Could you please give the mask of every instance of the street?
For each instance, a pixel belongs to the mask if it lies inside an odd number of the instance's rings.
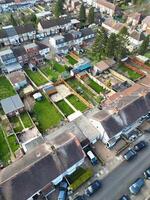
[[[143,175],[144,170],[150,166],[150,146],[148,146],[147,149],[144,150],[138,153],[137,157],[133,160],[129,162],[125,161],[120,165],[116,168],[102,180],[103,186],[103,188],[96,193],[96,194],[89,199],[94,200],[117,200],[124,194],[128,194],[128,187],[139,177]],[[140,193],[140,200],[144,200],[145,199]]]

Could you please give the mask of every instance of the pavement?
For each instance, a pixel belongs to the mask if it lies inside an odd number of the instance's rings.
[[[98,191],[95,195],[90,198],[92,200],[116,200],[120,198],[123,194],[129,194],[129,192],[128,187],[139,177],[143,176],[143,174],[144,170],[150,166],[150,161],[149,157],[150,153],[150,143],[146,150],[144,150],[140,152],[139,153],[135,159],[129,162],[128,161],[124,161],[118,166],[110,173],[102,179],[103,186],[102,189]],[[131,199],[136,200],[145,200],[150,194],[150,181],[146,181],[146,184],[140,193],[140,194],[135,197],[131,196]]]

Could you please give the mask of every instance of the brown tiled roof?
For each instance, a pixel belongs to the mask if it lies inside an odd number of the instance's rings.
[[[131,32],[130,37],[131,37],[136,40],[139,41],[143,41],[145,37],[144,34],[144,33],[136,31],[137,30],[135,30]]]
[[[43,29],[44,27],[44,29],[53,27],[57,26],[64,25],[70,22],[70,19],[66,18],[59,18],[55,19],[47,20],[42,20],[40,23],[42,27]]]
[[[111,67],[115,64],[115,61],[112,59],[107,59],[103,60],[95,64],[95,68],[96,67],[98,68],[102,71],[106,70]]]
[[[97,4],[101,5],[115,11],[115,10],[117,6],[114,4],[105,0],[97,0]]]
[[[27,25],[16,26],[15,29],[18,34],[22,34],[35,31],[35,29],[33,25],[31,24],[25,24]]]
[[[115,30],[120,31],[125,25],[119,22],[117,22],[111,18],[107,18],[109,19],[106,19],[103,23],[110,27],[111,27]]]

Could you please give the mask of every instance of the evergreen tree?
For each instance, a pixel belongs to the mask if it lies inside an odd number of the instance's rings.
[[[88,23],[90,24],[94,23],[95,17],[94,8],[92,6],[89,10],[88,17]]]
[[[58,17],[62,15],[63,13],[63,1],[61,0],[57,0],[54,6],[54,11],[55,17]]]
[[[145,37],[139,49],[139,53],[142,55],[144,55],[147,51],[149,46],[149,42],[150,42],[149,36],[148,36],[146,37]]]
[[[79,17],[79,18],[81,25],[85,24],[86,20],[86,12],[84,4],[82,3],[80,8]]]
[[[38,23],[38,19],[34,13],[33,12],[30,18],[31,21],[35,27],[36,27]]]
[[[12,13],[11,12],[10,19],[11,23],[13,26],[17,26],[17,22]]]
[[[120,31],[119,34],[122,35],[129,35],[127,27],[124,26]]]
[[[110,57],[114,57],[115,53],[115,51],[117,43],[116,34],[114,33],[112,33],[108,39],[106,46],[106,51],[105,49],[106,53],[106,56],[112,58]]]

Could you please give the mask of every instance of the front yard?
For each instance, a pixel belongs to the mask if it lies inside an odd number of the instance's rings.
[[[63,119],[61,115],[54,106],[54,105],[45,98],[43,100],[36,102],[33,108],[32,113],[32,118],[35,122],[41,132],[43,132],[50,128],[57,126],[60,122]]]
[[[76,109],[82,111],[80,112],[84,112],[87,108],[87,107],[78,97],[74,95],[71,95],[67,97],[67,99]]]
[[[60,101],[55,104],[59,107],[59,108],[64,114],[66,117],[73,113],[74,112],[72,108],[63,100]]]
[[[16,93],[13,87],[5,76],[0,76],[0,100],[3,99],[4,99],[11,96],[15,95]]]
[[[22,123],[23,123],[25,128],[29,128],[33,126],[31,125],[33,125],[31,120],[27,112],[24,112],[20,114],[20,119],[21,117]]]
[[[33,71],[29,69],[25,69],[25,71],[29,77],[35,84],[35,85],[39,86],[43,85],[48,82],[45,78],[45,77],[40,74],[41,73],[37,71]]]

